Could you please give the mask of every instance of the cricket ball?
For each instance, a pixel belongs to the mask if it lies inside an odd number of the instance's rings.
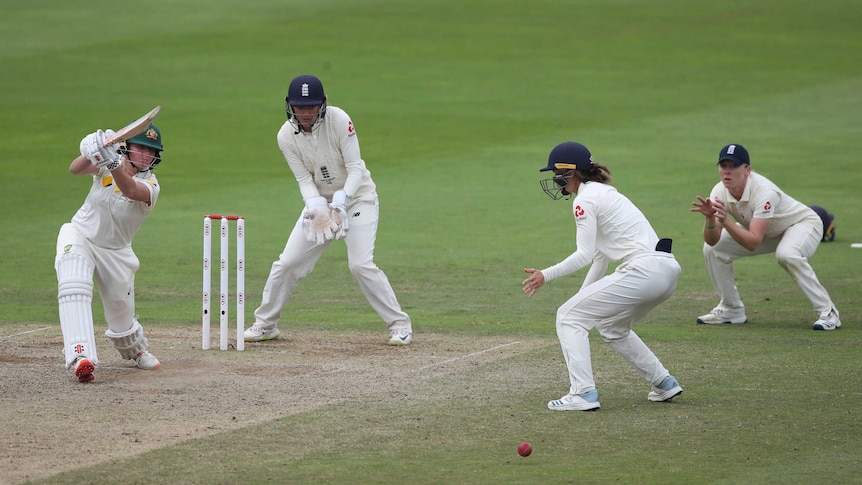
[[[525,457],[529,456],[532,452],[533,449],[530,443],[526,442],[522,442],[518,447],[518,454],[524,457]]]

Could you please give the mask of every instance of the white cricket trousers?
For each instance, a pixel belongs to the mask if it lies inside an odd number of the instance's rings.
[[[719,241],[713,246],[704,243],[703,252],[711,281],[721,300],[719,306],[726,309],[743,309],[744,306],[735,283],[733,263],[736,259],[770,253],[775,253],[778,264],[788,272],[812,304],[815,311],[819,313],[828,311],[833,308],[833,303],[828,293],[819,281],[808,260],[815,252],[822,238],[822,223],[819,218],[810,218],[788,228],[780,238],[763,240],[757,249],[750,251],[736,242],[728,232],[723,230]]]
[[[654,385],[660,384],[669,373],[656,356],[632,330],[631,326],[672,295],[682,269],[671,253],[647,251],[619,265],[614,272],[583,288],[557,310],[556,327],[570,379],[570,394],[581,394],[595,389],[588,334],[594,326],[605,342],[646,379]]]
[[[349,269],[357,281],[364,296],[390,330],[413,330],[409,316],[403,312],[385,273],[374,264],[373,257],[378,223],[379,205],[376,197],[372,200],[359,200],[348,208],[347,212],[352,215],[348,232],[344,240],[347,246]],[[255,321],[270,329],[278,324],[283,310],[300,280],[309,275],[331,241],[321,245],[307,241],[302,226],[302,213],[294,227],[278,260],[273,263],[263,291],[261,304],[254,312]]]

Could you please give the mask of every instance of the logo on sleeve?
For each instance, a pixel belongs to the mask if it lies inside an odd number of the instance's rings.
[[[355,135],[355,128],[352,122],[352,120],[348,122],[347,132],[348,130],[348,136],[352,136]]]
[[[575,207],[574,214],[576,218],[579,218],[585,215],[585,210],[584,212],[583,208],[579,205]]]
[[[764,205],[763,210],[766,212],[770,211],[772,208],[771,204],[768,200]]]

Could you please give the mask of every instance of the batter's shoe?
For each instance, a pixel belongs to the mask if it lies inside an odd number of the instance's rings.
[[[268,329],[263,326],[263,324],[256,323],[244,331],[244,341],[249,342],[255,342],[275,339],[279,337],[280,332],[276,325]]]
[[[721,307],[715,307],[710,313],[697,317],[697,324],[723,324],[727,323],[734,324],[740,324],[747,323],[748,320],[743,309],[732,310]]]
[[[598,392],[596,389],[580,394],[568,394],[557,400],[548,401],[548,407],[550,410],[563,411],[575,410],[580,411],[594,411],[600,409],[600,404],[598,398]]]
[[[833,307],[830,311],[822,313],[817,321],[813,325],[814,330],[837,330],[841,325],[838,312]]]
[[[76,361],[74,369],[74,375],[78,378],[79,382],[90,382],[94,380],[94,374],[95,366],[90,359],[85,357],[81,357]]]
[[[658,386],[654,386],[648,395],[648,400],[656,402],[664,402],[669,401],[683,392],[682,388],[673,376],[667,376]]]
[[[408,330],[392,330],[390,333],[390,339],[388,344],[394,346],[405,346],[411,344],[412,340],[412,333]]]
[[[149,370],[156,369],[160,367],[160,363],[158,359],[152,354],[148,351],[145,351],[138,354],[134,359],[136,363],[137,367],[145,370]]]

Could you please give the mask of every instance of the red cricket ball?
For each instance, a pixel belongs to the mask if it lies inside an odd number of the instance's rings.
[[[522,442],[518,447],[518,454],[524,457],[525,457],[529,456],[532,452],[533,449],[530,443],[526,442]]]

